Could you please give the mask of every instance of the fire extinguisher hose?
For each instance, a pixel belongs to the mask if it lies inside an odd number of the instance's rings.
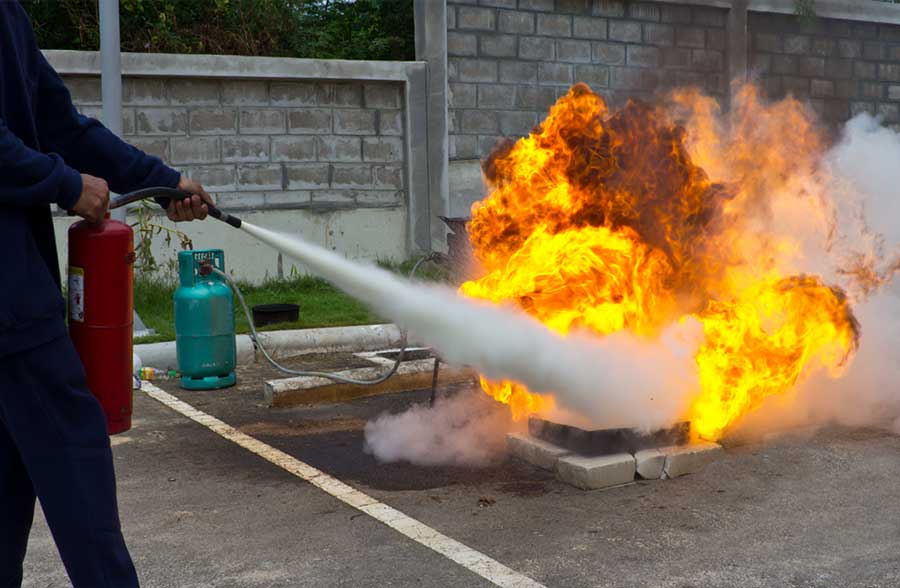
[[[405,357],[408,345],[406,331],[401,329],[401,337],[399,353],[392,367],[383,374],[373,379],[365,380],[350,378],[327,372],[294,370],[283,366],[276,362],[261,343],[249,309],[239,288],[231,276],[213,266],[210,270],[225,279],[236,295],[247,319],[251,331],[250,336],[256,347],[258,347],[267,361],[276,369],[287,374],[297,376],[319,377],[342,383],[358,385],[376,385],[384,382],[395,374]],[[422,264],[435,258],[434,254],[419,259],[413,267],[409,274],[412,278]]]
[[[191,197],[191,194],[182,191],[174,188],[160,187],[151,187],[124,194],[118,195],[111,199],[109,209],[115,209],[148,198],[165,198],[171,200],[182,200]],[[236,228],[240,228],[242,223],[241,219],[223,211],[214,205],[207,204],[209,215]]]

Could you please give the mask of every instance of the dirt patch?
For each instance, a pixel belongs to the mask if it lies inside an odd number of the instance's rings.
[[[511,494],[518,497],[535,497],[545,495],[550,491],[543,482],[516,481],[502,484],[497,487],[497,491],[507,494]]]

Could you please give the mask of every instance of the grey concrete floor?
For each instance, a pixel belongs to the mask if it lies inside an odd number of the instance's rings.
[[[723,458],[698,474],[668,481],[644,482],[605,491],[583,492],[560,483],[547,473],[508,459],[483,469],[380,464],[361,450],[366,419],[428,399],[425,392],[371,398],[340,405],[271,410],[261,404],[261,383],[245,378],[243,386],[224,391],[196,393],[163,386],[184,400],[251,435],[321,469],[547,586],[572,587],[900,587],[900,437],[875,429],[826,428],[811,436],[785,436],[774,442],[731,444]],[[144,587],[435,586],[487,586],[481,578],[181,416],[142,394],[136,395],[134,430],[114,438],[123,528]],[[25,587],[68,586],[47,528],[39,515],[30,541]]]

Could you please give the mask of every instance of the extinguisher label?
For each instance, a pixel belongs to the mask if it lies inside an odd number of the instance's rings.
[[[70,266],[68,270],[68,301],[69,317],[71,321],[84,322],[84,268]]]

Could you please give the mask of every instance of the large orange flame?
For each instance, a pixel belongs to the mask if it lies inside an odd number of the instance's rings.
[[[702,322],[705,339],[695,355],[701,389],[671,392],[693,394],[689,418],[697,435],[714,440],[770,395],[785,393],[813,369],[841,370],[857,347],[858,327],[844,292],[792,267],[799,247],[790,237],[775,233],[759,220],[788,200],[804,201],[804,222],[828,225],[829,209],[799,183],[815,175],[816,160],[824,144],[805,108],[792,99],[764,107],[751,86],[744,89],[734,103],[729,133],[722,132],[717,103],[693,91],[678,91],[664,108],[631,101],[615,112],[584,84],[578,84],[554,105],[545,121],[528,136],[498,148],[483,165],[492,193],[473,207],[469,233],[475,255],[485,274],[461,286],[464,295],[499,302],[512,302],[562,335],[579,328],[603,335],[625,330],[646,338],[656,337],[666,325],[690,315]],[[510,404],[516,417],[543,410],[553,399],[533,394],[517,383],[482,381],[482,386],[497,399]],[[689,127],[672,121],[679,115],[691,121]]]

